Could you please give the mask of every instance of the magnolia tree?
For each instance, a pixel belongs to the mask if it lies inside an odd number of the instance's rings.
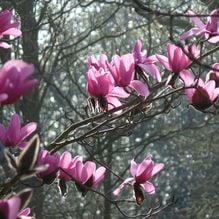
[[[50,185],[57,180],[61,196],[67,196],[67,182],[74,183],[78,191],[84,197],[89,192],[93,192],[107,200],[116,207],[122,216],[133,218],[147,218],[158,213],[163,209],[173,203],[174,199],[165,206],[155,206],[143,214],[139,215],[129,215],[120,207],[120,203],[143,205],[145,196],[152,196],[156,193],[156,189],[151,180],[156,175],[165,170],[165,164],[155,162],[151,154],[145,154],[143,160],[130,159],[130,177],[124,179],[106,163],[101,163],[97,160],[86,160],[84,156],[73,155],[68,151],[59,154],[59,150],[70,143],[81,142],[81,146],[85,141],[107,133],[112,133],[116,130],[133,128],[149,114],[153,117],[163,113],[171,107],[171,98],[173,94],[185,95],[190,105],[200,112],[218,113],[216,104],[219,94],[219,62],[212,65],[205,65],[201,62],[202,58],[212,54],[217,51],[219,47],[207,51],[205,45],[219,43],[219,26],[217,10],[213,10],[209,15],[197,15],[190,10],[185,14],[167,14],[156,11],[149,11],[153,13],[160,14],[172,17],[176,16],[189,17],[194,24],[193,28],[184,32],[178,37],[177,41],[171,36],[171,40],[166,46],[167,56],[159,54],[148,56],[146,51],[142,49],[142,43],[138,38],[134,44],[133,49],[129,54],[118,55],[108,58],[106,54],[102,54],[98,57],[88,56],[86,76],[87,82],[86,91],[89,96],[87,103],[87,118],[74,123],[56,137],[46,148],[40,147],[40,141],[37,134],[30,138],[37,129],[37,124],[32,122],[22,125],[19,115],[15,113],[8,121],[8,125],[0,124],[0,145],[9,166],[13,171],[13,175],[8,179],[3,180],[0,185],[0,218],[8,219],[27,218],[33,218],[31,209],[27,207],[31,197],[33,188],[28,187],[18,192],[12,192],[19,182],[24,182],[29,178],[38,179],[42,182],[41,186]],[[15,103],[26,93],[40,84],[34,77],[34,66],[21,60],[10,60],[2,65],[0,71],[0,107]],[[18,38],[22,33],[18,30],[19,22],[12,22],[12,11],[5,10],[0,13],[0,47],[6,50],[11,47],[4,37],[10,35]],[[112,193],[114,198],[111,199],[98,188],[105,179],[106,173],[111,174],[120,181]],[[133,191],[133,196],[126,200],[119,198],[125,188]],[[155,106],[157,101],[165,99],[165,104],[158,110]],[[205,77],[201,76],[201,70],[194,71],[196,66],[206,70]],[[137,115],[142,115],[142,119],[134,120]]]

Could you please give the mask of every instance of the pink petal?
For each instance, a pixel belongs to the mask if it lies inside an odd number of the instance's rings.
[[[131,162],[130,168],[130,172],[133,177],[135,177],[137,171],[138,165],[134,160],[134,158]]]
[[[141,58],[142,60],[141,55],[142,44],[140,40],[137,40],[134,45],[133,51],[132,52],[135,59],[136,64],[137,63],[141,63]]]
[[[17,218],[18,213],[20,209],[21,201],[19,197],[18,197],[15,196],[11,198],[7,200],[9,207],[9,212],[8,219],[13,219]]]
[[[4,94],[0,94],[0,106],[2,101],[3,102],[8,99],[8,94],[2,93]]]
[[[135,65],[134,59],[132,54],[128,54],[121,56],[120,63],[119,73],[117,74],[120,74],[120,79],[123,85],[124,86],[125,86],[129,85],[131,81],[132,81],[134,77],[134,73]]]
[[[0,42],[0,47],[6,49],[13,47],[12,46],[5,42]]]
[[[168,58],[162,55],[156,55],[156,57],[159,63],[164,66],[167,70],[172,71],[172,70],[169,63]]]
[[[161,77],[160,72],[156,65],[152,64],[138,64],[139,67],[141,67],[141,69],[150,75],[159,82],[161,82]]]
[[[200,29],[198,28],[193,28],[188,31],[184,33],[180,36],[180,40],[184,40],[188,38],[193,36],[197,36],[201,34]]]
[[[136,182],[140,184],[143,183],[151,178],[151,176],[153,169],[153,162],[152,160],[144,159],[139,165],[137,169],[137,171],[135,177]]]
[[[16,142],[19,141],[20,135],[21,124],[20,123],[20,118],[18,114],[14,114],[11,118],[10,123],[7,130],[7,136],[9,141],[15,143],[15,144],[20,142]],[[15,146],[17,145],[12,145]]]
[[[155,164],[152,171],[151,176],[151,177],[158,173],[159,172],[163,169],[164,169],[164,166],[166,166],[162,163],[158,163],[160,164]]]
[[[108,95],[107,97],[106,95],[106,99],[108,104],[108,110],[109,110],[113,109],[122,105],[122,104],[117,97],[115,97]],[[116,111],[116,114],[119,114],[123,111],[119,110],[121,111]]]
[[[18,216],[28,216],[30,214],[31,210],[30,208],[24,208],[26,209],[22,209],[19,213]]]
[[[155,188],[153,184],[147,181],[147,183],[146,181],[143,185],[142,183],[141,185],[145,191],[146,192],[150,195],[156,194],[155,193]]]
[[[22,32],[19,30],[15,28],[11,28],[7,30],[2,33],[2,35],[11,35],[15,37],[18,37],[22,35]]]
[[[65,151],[60,157],[60,161],[59,166],[64,169],[64,168],[68,168],[71,162],[72,158],[71,153],[67,151]]]
[[[197,15],[191,10],[189,10],[187,14],[192,16],[190,17],[191,19],[197,27],[201,28],[205,28],[205,24],[202,22],[198,16],[194,16]]]
[[[216,100],[219,96],[219,87],[217,88],[215,88],[213,98],[212,97],[213,101],[217,101]]]
[[[131,82],[129,86],[135,90],[138,94],[145,98],[145,99],[149,96],[150,92],[147,85],[142,82],[138,80],[135,80],[131,81]]]
[[[80,179],[82,183],[83,183],[87,182],[88,178],[89,180],[91,176],[92,177],[94,172],[96,171],[96,164],[94,162],[88,161],[84,164],[84,166],[81,173],[81,177]]]
[[[211,80],[207,82],[204,89],[206,90],[209,96],[211,101],[213,102],[215,99],[214,93],[215,89],[215,84],[216,86],[215,81]]]
[[[134,178],[128,178],[124,180],[122,184],[120,184],[120,186],[116,189],[113,191],[113,195],[116,196],[118,196],[121,192],[124,187],[128,184],[132,182],[134,182]]]
[[[123,98],[127,98],[131,95],[125,91],[123,87],[117,87],[119,86],[113,88],[113,90],[108,94],[111,96],[113,96]]]
[[[208,39],[208,42],[210,42],[210,43],[217,43],[219,41],[219,35],[218,36],[213,36],[213,37],[211,37]],[[219,33],[218,33],[219,34]]]
[[[195,79],[193,74],[188,70],[182,70],[180,73],[180,78],[184,83],[185,87],[190,87],[193,83],[194,85],[195,80],[194,82]]]
[[[25,139],[27,137],[33,133],[37,128],[37,123],[33,122],[26,124],[25,126],[21,128],[20,135],[21,140]]]
[[[93,183],[93,187],[94,187],[101,182],[103,181],[101,180],[103,180],[105,176],[106,168],[104,167],[99,167],[96,171],[94,175]]]

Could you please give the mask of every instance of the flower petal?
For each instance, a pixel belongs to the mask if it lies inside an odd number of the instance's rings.
[[[147,181],[147,183],[146,181],[143,185],[142,183],[141,185],[147,194],[148,193],[150,195],[156,194],[155,193],[156,190],[153,184]]]
[[[113,191],[113,195],[116,196],[118,196],[121,192],[124,187],[128,184],[132,182],[134,182],[134,178],[128,178],[124,180],[122,184],[120,184],[120,186],[116,189]]]
[[[145,98],[145,99],[149,96],[150,92],[147,85],[142,82],[138,80],[135,80],[131,81],[131,82],[129,86],[135,90],[138,94]]]

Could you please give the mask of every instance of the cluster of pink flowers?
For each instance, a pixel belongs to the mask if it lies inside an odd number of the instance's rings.
[[[95,188],[97,184],[101,183],[104,179],[106,168],[101,166],[102,167],[97,168],[95,163],[91,161],[83,161],[83,158],[80,156],[72,157],[71,153],[67,152],[67,151],[60,155],[56,153],[52,154],[46,150],[41,150],[38,156],[37,163],[38,166],[44,165],[48,166],[46,170],[36,175],[43,179],[44,183],[50,184],[57,178],[61,180],[63,185],[64,182],[72,180],[76,182],[78,186],[82,186],[85,190],[89,190],[89,188]]]
[[[126,100],[132,95],[137,95],[142,102],[150,95],[149,76],[153,77],[159,84],[162,79],[160,71],[156,64],[159,64],[171,73],[166,84],[170,85],[174,85],[176,79],[180,79],[184,86],[184,91],[188,98],[190,104],[198,110],[202,111],[212,106],[217,100],[219,96],[219,63],[212,64],[212,69],[207,75],[204,82],[200,77],[196,77],[188,69],[195,59],[200,57],[201,53],[195,45],[190,44],[183,47],[178,45],[171,44],[167,44],[167,57],[159,54],[148,56],[146,51],[142,51],[142,44],[140,40],[137,40],[131,53],[120,55],[114,55],[110,62],[104,53],[97,58],[90,56],[88,59],[88,69],[86,73],[87,82],[86,89],[95,107],[103,111],[107,111],[122,105],[122,101]],[[100,166],[99,169],[93,161],[84,161],[81,156],[72,157],[71,153],[66,151],[60,155],[57,153],[51,153],[46,150],[39,151],[39,144],[33,164],[41,170],[35,174],[46,184],[51,184],[55,179],[59,179],[59,186],[63,196],[66,192],[67,188],[66,181],[74,181],[78,189],[84,197],[89,190],[94,188],[104,180],[106,171],[106,167]],[[34,66],[21,60],[12,60],[5,63],[0,70],[0,106],[14,103],[37,84],[37,80],[32,78],[34,71]],[[155,187],[149,180],[164,168],[164,163],[155,164],[150,154],[141,163],[137,163],[133,160],[131,161],[130,170],[132,177],[125,179],[122,183],[113,193],[117,197],[126,185],[132,186],[137,204],[141,204],[144,200],[144,192],[150,195],[155,194]],[[23,150],[27,144],[27,139],[37,128],[37,124],[33,122],[29,123],[22,127],[19,115],[15,114],[11,118],[8,127],[0,124],[0,142],[6,147],[16,147]],[[205,40],[211,43],[217,43],[219,40],[219,26],[217,14],[217,10],[213,10],[208,18],[207,23],[203,23],[200,19],[191,9],[188,13],[196,26],[180,36],[180,40],[184,40],[193,36],[204,36]],[[0,201],[0,218],[16,219],[28,216],[30,212],[29,208],[22,209],[21,200],[20,196],[13,196]],[[7,49],[10,45],[2,41],[4,36],[9,35],[16,37],[21,36],[21,31],[17,29],[19,22],[11,22],[12,15],[11,11],[6,10],[0,13],[0,47]]]
[[[133,52],[120,56],[116,55],[112,57],[112,61],[110,63],[104,53],[97,59],[92,56],[88,59],[87,83],[87,91],[91,97],[93,97],[95,102],[95,106],[99,107],[103,110],[109,110],[119,106],[121,106],[120,98],[128,98],[134,91],[144,99],[148,97],[150,93],[148,85],[139,80],[135,80],[136,76],[137,69],[141,69],[142,75],[143,73],[146,78],[148,74],[152,75],[159,83],[161,79],[160,73],[158,69],[155,65],[156,60],[152,57],[147,57],[146,52],[141,52],[142,45],[140,39],[134,44]]]

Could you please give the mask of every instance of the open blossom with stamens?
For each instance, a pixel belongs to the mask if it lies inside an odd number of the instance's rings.
[[[23,95],[28,91],[31,89],[38,83],[36,79],[32,79],[31,76],[33,75],[34,71],[34,67],[32,64],[28,64],[21,60],[11,60],[7,62],[6,62],[0,70],[0,105],[2,105],[11,104],[15,102]]]
[[[191,15],[191,19],[195,25],[195,27],[186,32],[180,36],[180,39],[183,40],[193,36],[197,36],[204,35],[208,42],[213,43],[217,43],[219,40],[219,26],[218,13],[216,9],[211,12],[209,17],[207,18],[207,22],[206,24],[202,22],[198,16],[191,10],[188,11],[188,15]]]
[[[94,97],[97,104],[98,105],[99,105],[101,109],[105,110],[109,110],[116,107],[121,106],[121,101],[117,98],[127,98],[128,94],[122,89],[114,86],[114,81],[111,75],[102,68],[101,67],[98,71],[95,67],[90,67],[86,74],[87,78],[87,85],[86,89],[90,96]]]
[[[155,189],[154,185],[150,182],[149,181],[153,176],[159,172],[164,168],[164,164],[163,163],[155,164],[152,159],[151,155],[149,155],[145,157],[145,158],[141,163],[137,163],[133,160],[131,161],[130,170],[132,177],[126,179],[113,193],[116,196],[118,196],[122,190],[126,185],[133,185],[134,187],[135,196],[137,204],[141,204],[144,200],[144,196],[142,190],[144,190],[147,194],[151,195],[155,194]]]
[[[3,10],[5,11],[0,12],[0,39],[7,35],[11,35],[15,37],[17,37],[21,35],[21,31],[16,28],[21,24],[18,22],[11,23],[12,16],[12,12],[8,10]],[[10,48],[11,46],[5,42],[0,42],[0,47],[5,48]]]
[[[37,126],[37,124],[33,122],[29,123],[22,127],[21,126],[20,118],[18,114],[14,114],[11,118],[11,119],[7,129],[1,123],[0,126],[0,140],[3,144],[4,146],[9,147],[18,147],[21,149],[23,149],[25,147],[26,143],[26,138],[30,135],[36,130]]]
[[[189,71],[188,70],[184,70],[180,73],[180,77],[183,81],[185,86],[185,92],[191,105],[193,105],[196,109],[200,110],[204,110],[208,108],[213,105],[213,104],[217,99],[219,95],[219,87],[216,88],[216,84],[214,80],[211,80],[204,82],[201,78],[195,79],[194,75]]]
[[[161,65],[163,65],[166,69],[175,73],[178,73],[183,70],[188,68],[192,61],[188,56],[186,53],[190,54],[191,56],[195,58],[199,56],[200,52],[195,45],[188,45],[184,47],[185,52],[178,46],[177,46],[173,44],[168,44],[167,47],[167,57],[166,57],[162,55],[156,55],[157,60],[159,61]]]
[[[120,56],[116,55],[114,56],[112,61],[108,66],[111,73],[115,81],[116,86],[122,87],[126,89],[131,88],[135,90],[138,94],[145,98],[147,98],[148,97],[150,93],[147,85],[142,82],[138,80],[134,80],[135,70],[135,62],[134,58],[132,54],[127,54]]]
[[[147,52],[145,51],[141,51],[142,49],[142,44],[140,40],[137,40],[134,45],[134,47],[132,53],[134,58],[135,64],[135,65],[140,67],[144,73],[151,75],[153,77],[159,82],[161,81],[161,76],[159,70],[155,64],[154,64],[156,60],[154,57],[155,56],[147,56]]]

